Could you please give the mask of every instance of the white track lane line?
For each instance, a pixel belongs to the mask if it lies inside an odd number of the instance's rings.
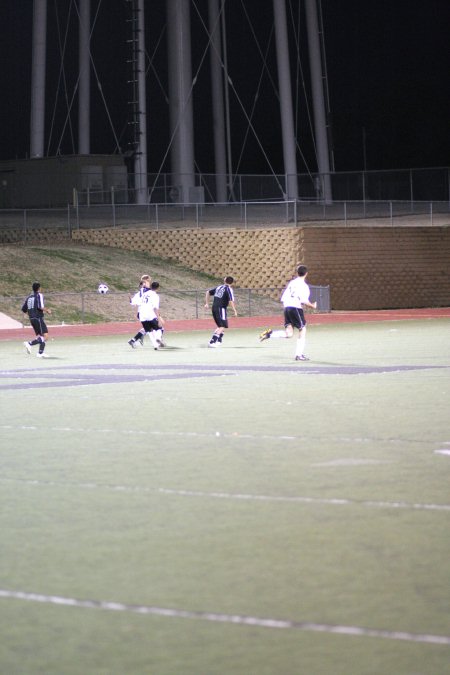
[[[420,634],[403,631],[394,631],[374,629],[356,626],[321,624],[304,621],[281,620],[277,619],[197,611],[142,605],[130,605],[118,602],[91,600],[80,600],[74,598],[0,589],[0,598],[42,603],[86,609],[109,611],[124,612],[178,619],[186,619],[258,627],[272,629],[290,629],[302,631],[326,633],[362,637],[367,637],[436,645],[450,645],[450,636],[427,634]]]

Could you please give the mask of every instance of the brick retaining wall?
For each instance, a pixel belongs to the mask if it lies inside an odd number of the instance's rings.
[[[290,278],[298,263],[302,262],[310,268],[308,280],[314,285],[330,285],[332,310],[354,310],[440,306],[450,306],[450,227],[348,227],[322,228],[309,226],[304,228],[279,228],[247,231],[238,229],[208,230],[199,229],[160,231],[107,229],[74,231],[73,239],[87,243],[149,252],[152,256],[175,260],[186,266],[221,278],[226,274],[232,274],[240,287],[262,288],[283,286]]]

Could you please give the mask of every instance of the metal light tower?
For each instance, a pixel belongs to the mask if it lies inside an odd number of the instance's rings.
[[[173,189],[172,193],[174,201],[185,203],[189,202],[191,188],[195,186],[194,165],[194,145],[191,54],[190,19],[190,0],[167,0],[168,59],[169,71],[169,103],[172,179]]]
[[[90,33],[91,29],[90,20],[90,0],[80,0],[79,33],[79,77],[78,100],[78,144],[79,154],[90,155]]]
[[[30,135],[30,157],[44,157],[45,112],[45,90],[46,68],[46,43],[47,21],[47,0],[34,0],[33,9],[32,65],[31,106]]]
[[[278,74],[280,98],[280,111],[282,127],[283,150],[285,170],[285,198],[294,200],[298,198],[296,154],[296,143],[293,116],[291,84],[286,16],[285,0],[273,0],[277,57]]]
[[[321,197],[327,202],[331,202],[332,196],[330,174],[330,162],[327,136],[325,106],[323,83],[323,69],[321,59],[318,22],[316,0],[305,0],[305,5],[310,63],[313,103],[315,134],[318,170],[322,180],[321,188],[322,192]]]

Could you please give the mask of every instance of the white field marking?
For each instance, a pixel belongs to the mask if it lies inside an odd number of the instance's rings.
[[[241,493],[215,492],[209,492],[194,490],[175,489],[160,487],[151,488],[143,486],[114,485],[91,482],[82,483],[49,481],[34,479],[26,479],[12,478],[1,476],[0,483],[13,482],[36,486],[69,487],[83,489],[100,489],[117,492],[134,493],[160,494],[185,497],[221,499],[261,502],[296,503],[303,504],[313,504],[337,506],[359,506],[375,508],[408,509],[413,510],[450,511],[450,504],[435,504],[363,500],[359,501],[345,498],[319,498],[304,496],[290,496],[260,495]]]
[[[174,431],[142,430],[132,429],[91,428],[55,427],[48,427],[33,425],[0,425],[0,430],[32,431],[53,432],[60,432],[86,434],[98,433],[99,434],[116,435],[120,434],[134,436],[163,436],[187,438],[215,438],[219,436],[223,438],[233,439],[258,440],[264,439],[277,440],[300,440],[299,436],[273,435],[264,435],[244,434],[236,432],[229,433],[221,432],[208,432],[202,433],[198,432]]]
[[[440,449],[433,451],[436,453],[434,454],[438,454],[450,456],[450,449]]]
[[[49,427],[33,425],[0,425],[0,430],[29,431],[41,431],[47,433],[58,432],[86,434],[99,434],[135,436],[149,436],[189,438],[218,438],[236,440],[267,440],[300,441],[304,444],[305,436],[287,435],[254,434],[235,432],[207,432],[203,433],[197,432],[150,430],[98,428],[64,427]],[[333,442],[354,443],[362,444],[374,442],[391,444],[402,443],[424,443],[425,441],[409,438],[405,439],[390,437],[385,439],[378,437],[363,437],[329,436],[325,435],[319,436],[309,435],[307,440],[316,441],[324,441],[332,438]]]
[[[326,462],[314,463],[310,465],[316,467],[353,466],[373,465],[386,464],[391,464],[393,460],[380,460],[357,458],[342,458],[333,460]]]
[[[116,602],[97,600],[80,600],[74,598],[0,589],[0,597],[2,598],[72,607],[107,611],[124,612],[178,619],[185,619],[224,623],[273,629],[291,629],[303,631],[327,633],[352,636],[377,638],[437,645],[450,645],[450,636],[414,633],[403,631],[392,631],[353,626],[314,623],[305,621],[284,620],[249,616],[198,611],[143,605],[132,605]]]

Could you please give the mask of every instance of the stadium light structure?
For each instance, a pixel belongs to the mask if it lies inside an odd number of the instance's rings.
[[[190,2],[186,0],[166,0],[167,11],[170,148],[173,200],[181,203],[196,202],[193,107],[193,85],[191,60],[190,13]],[[224,0],[208,0],[211,64],[215,167],[216,171],[216,197],[219,202],[227,199],[226,178],[232,175],[230,144],[230,118],[223,113],[227,111],[226,38],[224,27]],[[285,180],[285,198],[298,199],[295,131],[294,127],[285,0],[273,0],[273,5],[280,100],[280,110]],[[330,165],[324,95],[323,68],[317,12],[317,0],[305,0],[315,128],[315,140],[318,169],[322,179],[319,191],[321,198],[327,202],[331,201]],[[136,131],[134,146],[136,201],[144,204],[148,198],[147,175],[147,129],[144,0],[126,0],[132,3],[135,20],[134,65],[136,82],[134,120]],[[44,157],[47,0],[33,0],[32,87],[30,157]],[[80,14],[79,61],[79,111],[78,146],[80,154],[90,154],[90,0],[79,0]]]

